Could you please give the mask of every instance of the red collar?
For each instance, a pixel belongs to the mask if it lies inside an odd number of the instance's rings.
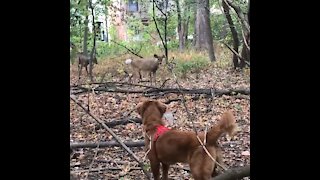
[[[156,133],[154,135],[154,141],[156,141],[160,136],[161,135],[171,129],[169,128],[168,128],[162,125],[160,125],[156,127],[157,129]]]

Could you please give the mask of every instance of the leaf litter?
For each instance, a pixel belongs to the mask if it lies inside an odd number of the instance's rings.
[[[219,141],[223,151],[223,164],[228,168],[243,166],[250,164],[250,96],[244,95],[223,96],[211,98],[201,97],[197,100],[192,99],[196,95],[185,95],[187,107],[194,119],[195,125],[198,131],[204,131],[206,125],[210,127],[217,122],[224,111],[228,109],[232,110],[237,120],[239,130],[235,137],[229,141],[226,136],[222,136]],[[120,147],[109,147],[105,148],[99,148],[95,157],[96,148],[81,148],[73,150],[73,155],[70,160],[70,166],[71,176],[75,179],[84,179],[88,174],[88,179],[146,179],[137,162],[124,150]],[[108,93],[109,92],[95,93],[77,94],[77,98],[86,108],[88,105],[88,95],[90,112],[96,117],[106,122],[123,119],[139,118],[135,108],[142,98],[142,94]],[[250,89],[250,79],[248,75],[241,72],[233,72],[229,69],[224,68],[212,68],[212,70],[206,70],[202,75],[188,74],[188,79],[179,79],[180,85],[184,88],[190,88],[241,89]],[[113,137],[103,128],[97,128],[97,123],[78,106],[70,100],[70,143],[81,142],[89,142],[114,141]],[[192,124],[189,119],[181,100],[167,104],[169,114],[167,115],[169,127],[173,127],[183,130],[188,130],[192,131]],[[114,126],[112,130],[120,137],[122,141],[139,141],[143,140],[142,125],[139,123],[132,122],[127,124]],[[188,165],[180,163],[171,166],[169,172],[169,178],[178,180],[185,179],[192,179],[190,174]],[[143,159],[145,155],[144,147],[130,147],[137,157],[146,164],[146,168],[150,168],[148,159]],[[163,102],[175,99],[182,99],[181,95],[174,93],[170,93],[155,98]],[[72,85],[77,83],[77,74],[76,67],[72,66],[70,70],[71,74],[70,79]],[[176,88],[178,87],[172,78],[166,82],[165,87]],[[160,72],[157,78],[164,81],[165,73]],[[123,78],[114,76],[112,81],[119,82]],[[122,88],[132,89],[141,88],[141,87],[126,86]],[[88,77],[82,76],[82,83],[88,81]],[[92,162],[91,172],[86,171]],[[103,72],[93,72],[101,75]],[[140,84],[149,85],[149,82]],[[145,78],[149,76],[142,76]]]

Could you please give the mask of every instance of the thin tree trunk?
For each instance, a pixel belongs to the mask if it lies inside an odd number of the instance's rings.
[[[244,68],[246,66],[246,62],[245,61],[249,62],[250,64],[250,51],[247,47],[248,44],[249,48],[250,46],[250,31],[248,31],[244,30],[244,34],[243,41],[244,42],[242,50],[241,55],[243,59],[241,60],[240,61],[240,68]],[[248,19],[249,28],[250,26],[250,0],[249,0],[248,5],[248,11],[246,17],[247,21]],[[244,43],[247,43],[247,45],[246,44]]]
[[[229,6],[224,2],[226,1],[222,1],[222,6],[228,23],[232,34],[233,40],[233,48],[238,54],[239,42],[238,34],[237,32],[234,25],[233,21],[229,12],[230,10]],[[239,68],[239,62],[238,58],[234,53],[233,56],[233,60],[234,68],[235,70],[238,66]]]
[[[188,31],[190,19],[190,15],[189,14],[186,22],[185,29],[184,28],[185,32],[184,35],[185,35],[184,39],[185,37],[185,45],[187,45],[188,41],[188,32],[190,31]],[[188,14],[189,12],[189,7],[188,9]]]
[[[84,32],[83,43],[83,51],[86,56],[89,54],[87,54],[88,52],[87,47],[88,33],[89,29],[88,26],[89,20],[88,13],[86,13],[84,24],[85,26]],[[87,1],[86,10],[87,11],[88,9],[88,3]]]
[[[183,30],[182,23],[181,12],[179,0],[175,0],[176,5],[177,9],[177,13],[178,25],[177,30],[178,28],[179,44],[179,50],[182,51],[184,49],[183,44],[183,35],[182,28]]]
[[[109,42],[108,31],[108,5],[109,4],[105,3],[105,15],[106,29],[106,33],[105,31],[106,35],[106,42]]]
[[[93,81],[93,77],[92,73],[93,67],[93,59],[96,55],[95,56],[96,52],[96,31],[95,24],[94,7],[92,5],[92,0],[89,0],[91,11],[92,18],[93,32],[93,37],[94,35],[93,41],[93,45],[92,50],[90,56],[90,66],[89,70],[90,80]]]

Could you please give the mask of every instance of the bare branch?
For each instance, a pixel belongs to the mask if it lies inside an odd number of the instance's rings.
[[[226,46],[227,46],[228,49],[239,58],[239,59],[244,60],[236,51],[227,44],[223,42],[222,43]]]
[[[142,56],[132,50],[133,49],[128,48],[125,46],[115,41],[111,40],[109,40],[122,47],[123,47],[130,52],[136,56],[140,58],[144,58]]]

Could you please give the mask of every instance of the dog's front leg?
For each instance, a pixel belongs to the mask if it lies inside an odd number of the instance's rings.
[[[153,174],[154,180],[160,180],[160,162],[156,159],[152,158],[150,159],[151,169]]]
[[[162,180],[168,180],[168,175],[169,165],[165,164],[162,163],[162,173],[163,171],[162,176]]]

